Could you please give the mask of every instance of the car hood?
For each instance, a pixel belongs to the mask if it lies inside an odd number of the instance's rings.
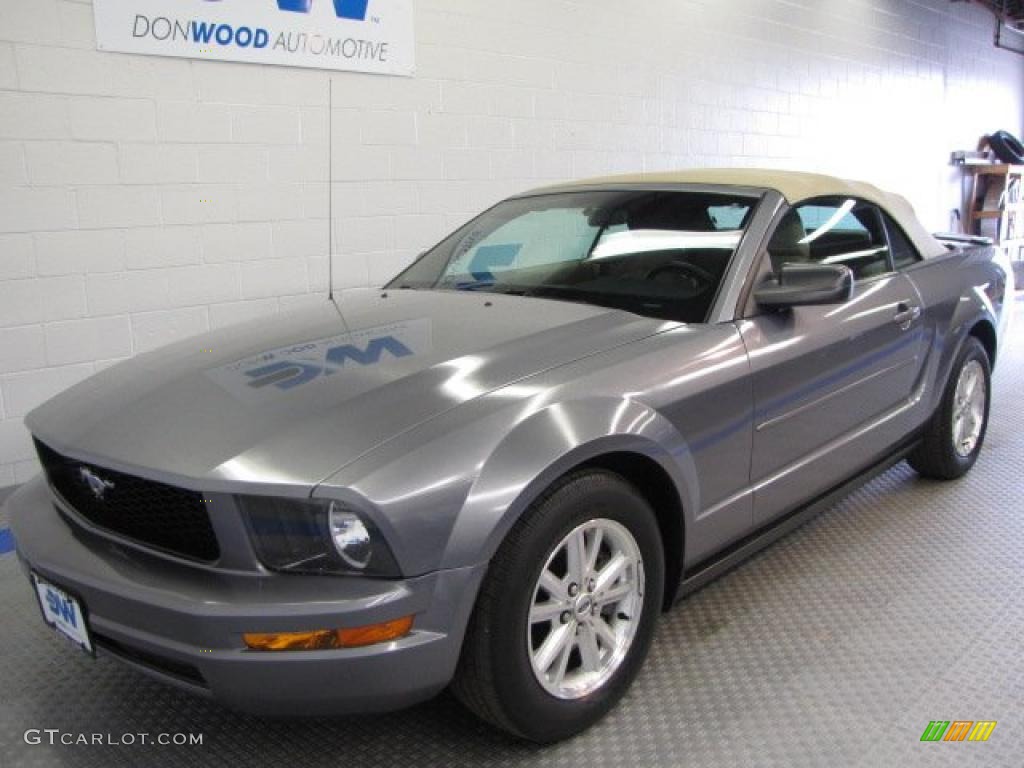
[[[115,469],[212,492],[237,490],[238,482],[252,483],[257,491],[302,495],[326,477],[379,444],[459,404],[527,376],[657,332],[665,323],[614,310],[547,300],[465,292],[368,290],[346,293],[340,301],[217,331],[140,355],[94,375],[29,413],[25,422],[35,437],[59,451]]]

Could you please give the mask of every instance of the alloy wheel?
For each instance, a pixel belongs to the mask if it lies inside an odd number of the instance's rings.
[[[596,691],[611,678],[626,657],[636,634],[643,605],[644,580],[642,556],[634,536],[620,523],[607,519],[594,519],[581,524],[568,533],[550,554],[535,585],[527,628],[527,648],[536,679],[547,692],[560,699],[577,699]]]
[[[959,375],[954,396],[952,426],[952,437],[954,448],[959,456],[966,457],[972,453],[977,445],[984,425],[987,394],[987,390],[984,371],[978,360],[970,360],[963,367]]]

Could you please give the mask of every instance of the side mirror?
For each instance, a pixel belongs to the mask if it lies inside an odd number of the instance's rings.
[[[756,288],[754,295],[755,301],[762,307],[780,309],[796,306],[844,303],[852,297],[854,288],[854,277],[850,269],[844,265],[809,263],[787,263],[782,266],[778,278],[769,280]]]

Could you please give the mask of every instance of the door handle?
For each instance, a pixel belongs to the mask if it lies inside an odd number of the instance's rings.
[[[894,322],[899,325],[902,330],[908,330],[914,322],[920,318],[922,313],[921,307],[916,305],[912,305],[908,302],[900,302],[897,306],[897,311],[893,318]]]

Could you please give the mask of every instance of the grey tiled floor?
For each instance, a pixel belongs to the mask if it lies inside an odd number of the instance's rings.
[[[573,741],[544,749],[516,743],[479,724],[448,697],[393,715],[331,720],[273,721],[244,716],[165,688],[106,659],[91,660],[74,652],[42,626],[28,587],[11,556],[0,557],[0,766],[224,765],[381,766],[788,766],[1024,766],[1024,605],[1021,600],[1024,577],[1024,332],[1005,349],[996,378],[992,423],[985,452],[970,476],[949,485],[922,480],[901,464],[733,572],[686,600],[663,618],[650,660],[627,699],[601,724]],[[26,728],[56,728],[73,733],[203,732],[204,747],[28,746],[21,739]],[[988,743],[920,743],[920,734],[932,719],[998,720]]]
[[[3,505],[4,500],[12,493],[17,490],[17,486],[10,486],[6,487],[0,488],[0,527],[7,527],[7,516],[6,511]]]

